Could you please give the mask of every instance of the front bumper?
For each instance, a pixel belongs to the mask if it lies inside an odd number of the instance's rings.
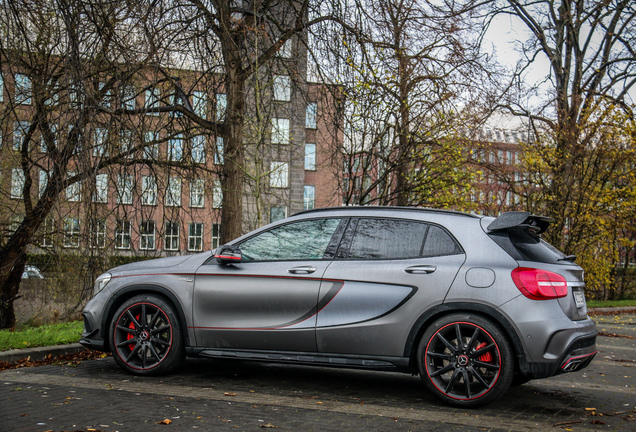
[[[101,334],[100,329],[93,321],[90,314],[85,312],[83,313],[84,329],[82,333],[80,338],[79,343],[87,348],[99,351],[109,351],[108,345]]]

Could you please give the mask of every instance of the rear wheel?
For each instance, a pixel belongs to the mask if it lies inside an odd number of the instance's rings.
[[[184,341],[180,324],[173,307],[161,297],[154,295],[139,295],[128,300],[117,310],[111,322],[110,331],[110,344],[115,360],[123,369],[134,374],[143,375],[158,375],[173,371],[179,367],[185,358]]]
[[[418,362],[421,378],[437,397],[451,405],[468,408],[480,406],[493,401],[505,393],[511,384],[514,368],[512,351],[505,336],[499,328],[490,321],[478,315],[467,313],[446,315],[435,322],[424,332],[418,350]]]

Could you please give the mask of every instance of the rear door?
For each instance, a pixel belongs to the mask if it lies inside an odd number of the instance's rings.
[[[238,264],[221,265],[214,261],[200,267],[196,274],[193,313],[197,346],[257,350],[261,349],[287,351],[316,351],[315,336],[316,307],[321,279],[334,254],[341,219],[328,219],[324,218],[291,222],[260,233],[236,245],[241,249],[243,260]]]
[[[362,218],[352,220],[347,229],[336,258],[325,272],[320,293],[320,307],[317,319],[317,341],[319,351],[327,353],[344,353],[379,356],[402,356],[406,339],[414,322],[428,307],[442,302],[458,271],[465,259],[462,249],[447,231],[440,226],[413,220],[382,218]]]

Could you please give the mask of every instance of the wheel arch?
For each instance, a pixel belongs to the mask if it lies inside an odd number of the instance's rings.
[[[482,304],[465,302],[452,302],[438,305],[424,312],[418,319],[412,328],[407,339],[404,352],[404,356],[409,358],[409,368],[413,371],[417,371],[417,350],[420,339],[427,328],[436,320],[443,316],[453,313],[460,313],[465,312],[476,313],[485,318],[491,320],[502,329],[505,335],[512,344],[513,356],[517,359],[525,352],[519,336],[509,320],[500,312],[490,306]],[[519,368],[519,363],[517,360],[515,367]]]
[[[135,284],[119,289],[109,300],[105,308],[105,312],[102,317],[101,328],[106,350],[110,350],[109,335],[108,335],[110,323],[117,309],[125,302],[136,295],[149,294],[159,295],[165,299],[174,309],[182,326],[182,334],[186,347],[190,346],[189,335],[187,329],[187,323],[181,302],[178,299],[172,292],[163,286],[151,284]]]

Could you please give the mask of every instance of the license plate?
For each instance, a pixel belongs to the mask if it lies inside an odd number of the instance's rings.
[[[583,291],[578,290],[574,290],[573,293],[575,301],[576,307],[579,308],[585,306],[585,299]]]

